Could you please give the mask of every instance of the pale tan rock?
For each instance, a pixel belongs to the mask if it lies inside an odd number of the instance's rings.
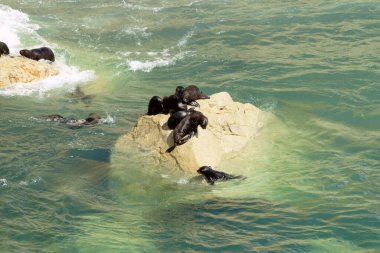
[[[145,115],[139,118],[135,126],[126,134],[119,138],[115,146],[115,151],[122,152],[133,145],[145,149],[153,149],[153,155],[157,158],[159,162],[164,162],[171,166],[177,166],[181,169],[194,174],[198,168],[204,165],[217,166],[226,155],[241,150],[247,143],[251,139],[258,134],[258,130],[262,127],[265,113],[251,104],[243,104],[238,102],[234,102],[227,92],[222,92],[212,95],[210,99],[196,101],[200,104],[200,108],[195,108],[208,117],[208,124],[207,129],[198,128],[198,136],[193,137],[186,143],[177,147],[170,153],[165,152],[173,143],[172,130],[167,130],[166,125],[169,115],[165,115],[161,114],[152,116]]]
[[[53,64],[43,61],[35,61],[25,57],[19,56],[13,56],[13,57],[2,55],[0,58],[0,88],[6,87],[13,84],[18,83],[29,83],[33,81],[38,80],[45,78],[49,76],[54,76],[59,74],[59,68]]]

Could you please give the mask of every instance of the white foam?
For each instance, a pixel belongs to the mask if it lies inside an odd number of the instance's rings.
[[[179,40],[177,44],[178,47],[181,47],[187,44],[189,39],[193,36],[194,32],[194,30],[191,30],[191,31],[187,33],[184,37]]]
[[[147,11],[158,12],[162,10],[164,8],[162,7],[147,7],[139,5],[135,5],[127,3],[125,2],[127,1],[123,0],[124,6],[132,10],[138,10]]]
[[[107,113],[107,114],[106,118],[101,118],[99,121],[100,124],[114,124],[116,120],[116,117],[115,116],[111,116],[111,115]]]
[[[147,32],[148,28],[146,27],[135,27],[137,26],[123,30],[123,31],[125,34],[137,37],[148,37],[152,35],[152,33],[151,32]]]
[[[5,178],[0,178],[0,188],[7,187],[8,186],[7,181]]]
[[[189,183],[189,179],[187,178],[180,178],[177,182],[177,184],[188,184]]]
[[[159,60],[149,61],[145,61],[145,62],[134,60],[128,62],[129,69],[133,71],[137,71],[140,70],[144,72],[149,72],[156,67],[161,67],[170,65],[173,61],[161,59],[157,59]]]
[[[155,60],[147,61],[131,60],[127,60],[128,68],[133,71],[138,71],[149,72],[153,70],[154,68],[158,67],[162,67],[172,65],[177,61],[185,57],[186,52],[181,52],[172,57],[166,52],[168,51],[165,51],[161,54],[162,58],[156,58]]]
[[[124,52],[118,53],[124,57],[130,57],[127,61],[127,65],[129,70],[135,71],[151,72],[155,68],[159,67],[163,67],[173,65],[179,60],[183,59],[190,51],[182,51],[181,52],[181,48],[187,44],[189,40],[194,34],[194,30],[191,30],[182,37],[177,43],[177,44],[160,52],[155,52],[149,51],[145,53],[139,52]],[[141,60],[129,59],[136,56],[141,56],[145,58],[154,58],[151,60]],[[172,56],[172,52],[178,51],[179,50],[180,52]],[[126,64],[119,64],[117,67],[121,67]]]

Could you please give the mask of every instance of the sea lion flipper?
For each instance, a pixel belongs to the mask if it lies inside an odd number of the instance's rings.
[[[194,136],[194,132],[189,133],[191,134],[186,135],[182,138],[179,140],[177,145],[181,145],[185,143],[193,136]]]
[[[202,93],[201,92],[199,99],[210,99],[210,97]]]
[[[170,153],[171,152],[175,149],[176,145],[172,145],[174,146],[168,148],[166,151],[166,153]]]

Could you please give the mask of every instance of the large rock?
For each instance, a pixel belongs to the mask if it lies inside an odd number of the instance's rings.
[[[43,61],[35,61],[28,58],[23,57],[19,56],[13,56],[13,57],[2,55],[0,58],[0,88],[6,87],[12,84],[17,83],[28,83],[33,81],[38,80],[51,76],[58,75],[59,73],[58,67],[53,64]]]
[[[169,116],[161,114],[152,116],[145,115],[139,118],[137,124],[126,134],[117,141],[115,148],[115,152],[124,152],[133,145],[135,145],[143,149],[152,149],[154,155],[158,161],[167,163],[170,166],[177,166],[181,169],[188,172],[195,173],[200,166],[206,165],[217,166],[226,155],[230,153],[237,152],[243,148],[252,137],[256,136],[263,124],[264,112],[257,108],[251,104],[243,104],[232,100],[229,94],[225,92],[221,92],[213,95],[208,100],[198,100],[201,108],[196,108],[209,118],[207,129],[198,128],[198,136],[193,137],[186,143],[177,147],[170,153],[166,153],[166,150],[173,145],[173,140],[172,131],[165,126]]]

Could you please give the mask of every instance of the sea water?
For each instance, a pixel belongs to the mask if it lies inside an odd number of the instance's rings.
[[[60,75],[26,85],[20,84],[0,90],[0,252],[380,252],[380,108],[380,3],[376,1],[219,1],[186,0],[100,1],[1,0],[0,5],[0,41],[7,43],[13,55],[23,48],[50,46],[55,52]],[[149,99],[154,95],[163,96],[172,94],[177,85],[184,85],[197,84],[206,95],[227,90],[235,101],[254,104],[270,116],[257,138],[238,154],[228,158],[217,168],[226,172],[246,176],[246,180],[225,182],[210,186],[203,182],[193,182],[190,175],[158,164],[152,157],[149,150],[137,150],[131,146],[127,155],[115,152],[114,144],[121,135],[125,134],[146,111]],[[43,119],[48,114],[60,114],[68,118],[84,118],[90,113],[96,113],[105,119],[105,124],[74,129]],[[70,95],[78,87],[93,98],[86,102]]]

